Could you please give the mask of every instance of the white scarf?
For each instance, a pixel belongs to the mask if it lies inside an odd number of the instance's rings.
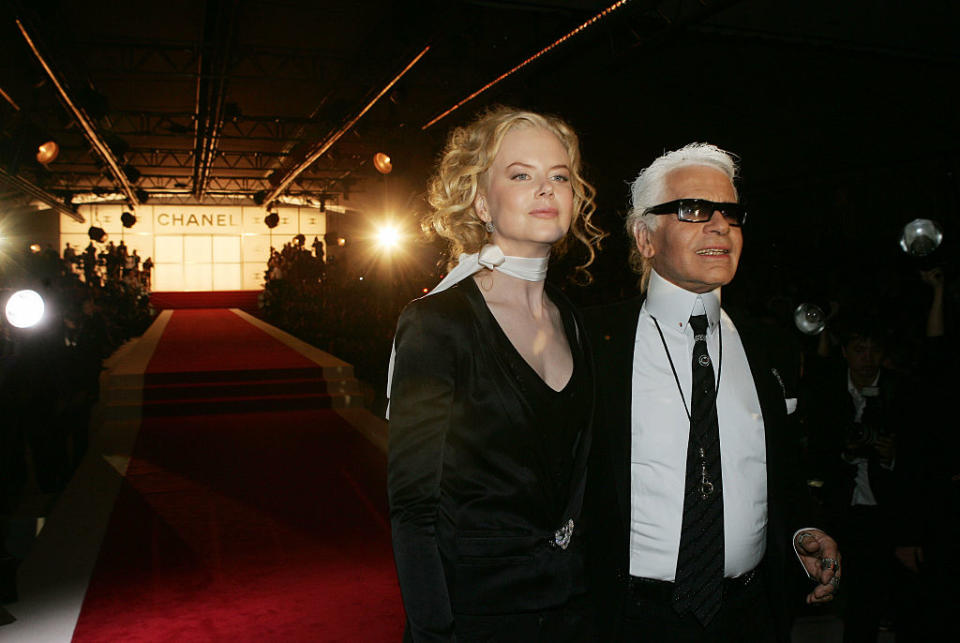
[[[548,268],[549,257],[533,258],[506,256],[496,244],[486,244],[479,253],[461,254],[457,264],[425,297],[444,291],[485,268],[499,271],[509,276],[533,282],[545,280]],[[392,388],[392,380],[396,353],[394,340],[389,363],[386,393],[388,401],[385,417],[389,420],[389,400]]]

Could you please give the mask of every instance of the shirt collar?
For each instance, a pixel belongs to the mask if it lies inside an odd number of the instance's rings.
[[[691,315],[699,312],[698,299],[707,315],[710,330],[714,329],[720,318],[720,288],[701,294],[688,291],[670,282],[658,275],[656,271],[652,271],[650,277],[645,304],[647,311],[664,325],[684,331]]]
[[[856,387],[852,381],[852,377],[849,367],[847,370],[847,380],[848,392],[852,395],[857,398],[863,397],[860,391]],[[878,384],[882,369],[879,369],[877,374],[872,382],[870,386],[876,388]]]

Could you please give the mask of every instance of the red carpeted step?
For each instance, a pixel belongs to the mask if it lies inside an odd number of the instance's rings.
[[[74,642],[239,641],[400,641],[404,620],[391,552],[385,490],[385,457],[332,411],[310,411],[145,419],[123,488],[117,501],[74,635]]]
[[[292,379],[255,379],[249,380],[196,382],[192,383],[150,384],[143,389],[143,398],[144,402],[158,400],[237,397],[289,394],[359,393],[359,388],[355,380],[328,380],[315,377]]]
[[[272,380],[306,378],[312,377],[321,378],[325,377],[325,369],[314,365],[309,368],[282,368],[262,369],[250,368],[235,370],[170,371],[162,372],[148,372],[144,378],[146,386],[157,385],[187,383],[222,382],[242,382],[252,380]],[[346,367],[341,375],[348,378],[353,376],[352,367]],[[339,374],[332,373],[331,377]]]
[[[152,292],[150,296],[150,304],[157,309],[189,309],[212,308],[238,308],[251,312],[255,312],[259,309],[258,300],[263,290],[247,290],[245,291],[210,291],[176,292],[172,291],[158,292]]]
[[[301,403],[314,408],[325,395],[239,395],[235,385],[258,384],[264,373],[287,372],[287,379],[303,379],[304,368],[317,370],[311,362],[228,311],[178,311],[174,313],[147,370],[148,390],[194,388],[209,393],[224,385],[231,394],[147,401],[133,456],[105,536],[74,635],[77,642],[234,641],[400,641],[404,617],[392,559],[386,493],[386,457],[332,410],[291,408]]]
[[[344,403],[342,395],[331,395],[322,393],[291,395],[286,394],[196,399],[192,398],[143,401],[142,412],[145,417],[199,415],[204,414],[248,412],[276,411],[308,409],[334,408],[348,406]]]
[[[317,368],[316,364],[228,310],[216,309],[201,309],[197,310],[176,310],[167,325],[147,370],[148,378],[163,373],[174,373],[208,371],[243,371],[261,369]]]

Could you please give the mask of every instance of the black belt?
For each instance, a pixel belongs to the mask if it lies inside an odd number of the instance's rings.
[[[633,576],[629,576],[627,583],[631,598],[668,603],[672,603],[675,586],[675,582]],[[756,581],[759,573],[758,567],[734,578],[723,578],[723,596],[731,596],[741,591]]]

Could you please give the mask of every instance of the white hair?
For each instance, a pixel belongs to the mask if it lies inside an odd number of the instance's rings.
[[[675,170],[690,166],[704,166],[716,169],[724,173],[733,184],[738,170],[736,159],[733,154],[707,143],[691,143],[677,150],[666,152],[641,171],[631,185],[631,205],[626,218],[625,225],[630,241],[634,240],[640,229],[644,227],[651,231],[655,230],[659,224],[659,216],[652,214],[643,214],[647,209],[663,202],[666,189],[666,177]],[[630,264],[635,271],[643,275],[643,286],[649,278],[649,268],[634,241],[631,245]]]

